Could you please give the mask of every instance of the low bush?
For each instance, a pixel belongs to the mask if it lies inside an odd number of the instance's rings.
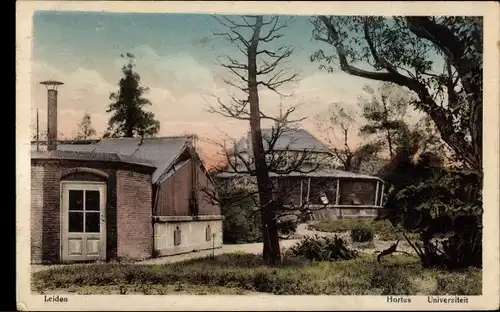
[[[351,238],[353,242],[368,242],[373,240],[374,235],[374,231],[372,227],[368,224],[360,224],[351,229],[350,234]]]
[[[288,251],[293,255],[297,257],[301,257],[309,260],[320,261],[326,260],[330,261],[337,260],[348,260],[357,257],[357,251],[348,248],[346,242],[337,236],[333,237],[307,236],[294,245],[292,245]]]
[[[296,221],[288,219],[289,220],[282,220],[277,223],[279,233],[284,236],[288,236],[294,234],[296,231],[298,224]]]
[[[361,225],[368,225],[372,227],[374,234],[378,235],[378,239],[385,241],[394,241],[399,239],[403,240],[402,230],[396,228],[387,220],[379,220],[347,219],[342,220],[324,221],[309,225],[309,229],[318,231],[339,233],[342,232],[347,232]],[[407,237],[412,240],[419,239],[419,233],[406,232]]]

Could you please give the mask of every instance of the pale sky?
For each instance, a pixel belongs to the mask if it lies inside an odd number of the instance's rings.
[[[32,80],[32,127],[35,123],[36,109],[39,109],[41,132],[46,130],[46,89],[38,81],[53,79],[65,82],[59,89],[58,112],[58,130],[66,137],[74,135],[85,111],[91,115],[93,125],[99,136],[105,131],[110,114],[106,113],[110,93],[118,90],[118,82],[122,74],[120,70],[124,63],[119,54],[130,52],[136,56],[137,70],[144,85],[150,88],[147,98],[153,103],[150,109],[161,124],[160,136],[196,133],[202,138],[213,140],[228,135],[236,139],[244,135],[248,127],[248,122],[233,120],[208,112],[207,100],[215,103],[210,94],[225,99],[235,90],[222,83],[218,77],[226,75],[226,71],[216,64],[216,56],[227,54],[238,58],[237,51],[225,41],[213,35],[213,31],[221,31],[221,27],[211,16],[199,14],[138,13],[128,14],[120,13],[40,11],[34,14]],[[283,99],[283,107],[301,104],[293,117],[309,117],[302,126],[314,133],[316,129],[312,119],[319,113],[326,111],[331,102],[342,102],[348,105],[355,105],[364,85],[374,86],[375,82],[351,76],[340,71],[329,73],[318,69],[319,64],[309,62],[309,56],[319,48],[334,52],[328,45],[311,40],[312,26],[306,17],[294,17],[293,23],[283,32],[284,36],[275,44],[291,44],[295,50],[288,66],[300,72],[300,80],[285,88],[293,91],[293,96]],[[264,89],[260,94],[262,110],[276,116],[279,111],[280,96]],[[351,141],[360,141],[354,132]]]

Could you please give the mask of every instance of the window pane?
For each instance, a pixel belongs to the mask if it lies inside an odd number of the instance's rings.
[[[69,218],[68,223],[69,221],[68,227],[68,231],[71,233],[77,232],[79,233],[83,232],[83,213],[81,212],[69,212]]]
[[[79,190],[69,190],[69,210],[75,210],[79,211],[83,210],[83,191]]]
[[[207,225],[206,232],[206,241],[210,241],[212,237],[211,229],[210,225]]]
[[[88,212],[86,213],[85,224],[85,232],[88,233],[99,233],[100,231],[100,213],[98,212]]]
[[[85,210],[88,211],[100,211],[100,195],[99,191],[97,191],[91,190],[93,191],[87,190],[89,191],[85,191]]]

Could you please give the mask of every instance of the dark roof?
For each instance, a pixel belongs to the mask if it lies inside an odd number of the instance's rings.
[[[168,170],[190,141],[190,137],[162,137],[160,138],[146,138],[142,140],[138,138],[103,139],[96,147],[94,151],[107,153],[110,152],[114,152],[139,158],[146,159],[154,164],[157,169],[152,176],[153,183],[158,182],[161,176]]]
[[[70,159],[79,159],[78,156],[83,158],[79,160],[88,160],[93,157],[96,160],[103,160],[114,161],[111,159],[127,159],[135,162],[139,164],[142,163],[157,168],[152,176],[152,182],[157,183],[164,174],[169,171],[172,166],[191,140],[192,138],[185,136],[146,138],[142,139],[138,138],[110,138],[95,142],[86,141],[78,145],[78,141],[72,142],[63,142],[57,145],[57,151],[52,151],[50,155],[64,157],[78,157]],[[36,144],[32,144],[32,157],[38,153],[38,155],[48,152],[36,152]],[[47,149],[44,145],[41,149]]]
[[[103,153],[75,151],[61,150],[55,150],[50,152],[44,151],[31,151],[31,159],[61,159],[70,160],[93,161],[120,162],[127,163],[144,166],[148,167],[155,168],[154,164],[146,160],[138,158],[120,154],[114,153]]]
[[[293,172],[281,175],[276,173],[269,172],[270,177],[304,177],[311,178],[315,177],[322,178],[337,178],[356,179],[360,179],[377,180],[384,181],[378,177],[374,176],[355,173],[351,172],[332,169],[322,169],[314,171],[305,173],[299,172]],[[217,175],[218,178],[229,178],[241,176],[247,176],[249,175],[244,173],[230,172],[222,172]]]
[[[328,147],[306,130],[294,128],[285,128],[274,145],[274,151],[282,151],[286,150],[295,151],[303,151],[303,150],[319,152],[330,152]],[[245,138],[241,138],[236,144],[234,149],[238,152],[249,152],[251,149],[250,131]],[[264,149],[269,150],[268,142],[273,136],[273,129],[261,129],[262,133]]]

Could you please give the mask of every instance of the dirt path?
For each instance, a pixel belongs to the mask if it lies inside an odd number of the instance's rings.
[[[243,244],[225,245],[221,248],[214,250],[210,250],[200,251],[178,255],[156,258],[135,262],[135,264],[141,265],[160,264],[180,262],[192,259],[209,256],[213,254],[217,255],[231,253],[240,252],[258,254],[262,252],[262,243],[253,243],[251,244]],[[367,253],[374,253],[379,252],[391,246],[395,242],[389,241],[381,241],[375,235],[374,246],[369,248],[359,248],[350,242],[349,233],[334,233],[309,230],[307,224],[299,224],[296,231],[295,236],[297,238],[316,235],[321,236],[334,236],[336,235],[343,238],[354,248]],[[57,267],[69,266],[67,265],[31,265],[31,273],[39,271]],[[280,243],[281,248],[283,251],[299,241],[301,239],[290,239],[286,240],[281,240]],[[408,252],[412,252],[411,248],[404,242],[400,242],[398,249]],[[74,264],[71,266],[85,266],[90,264]]]
[[[262,252],[262,243],[254,243],[250,244],[243,244],[225,245],[221,248],[214,250],[206,250],[171,256],[155,258],[145,260],[136,262],[133,264],[141,265],[162,264],[180,262],[192,259],[210,256],[214,253],[216,255],[239,252],[258,254]],[[69,266],[68,264],[60,264],[56,265],[31,265],[31,271],[32,273],[43,270],[59,267]],[[289,247],[299,241],[298,239],[292,239],[290,240],[281,240],[280,245],[283,250]],[[87,264],[72,264],[71,266],[82,266],[91,265],[91,263]]]

